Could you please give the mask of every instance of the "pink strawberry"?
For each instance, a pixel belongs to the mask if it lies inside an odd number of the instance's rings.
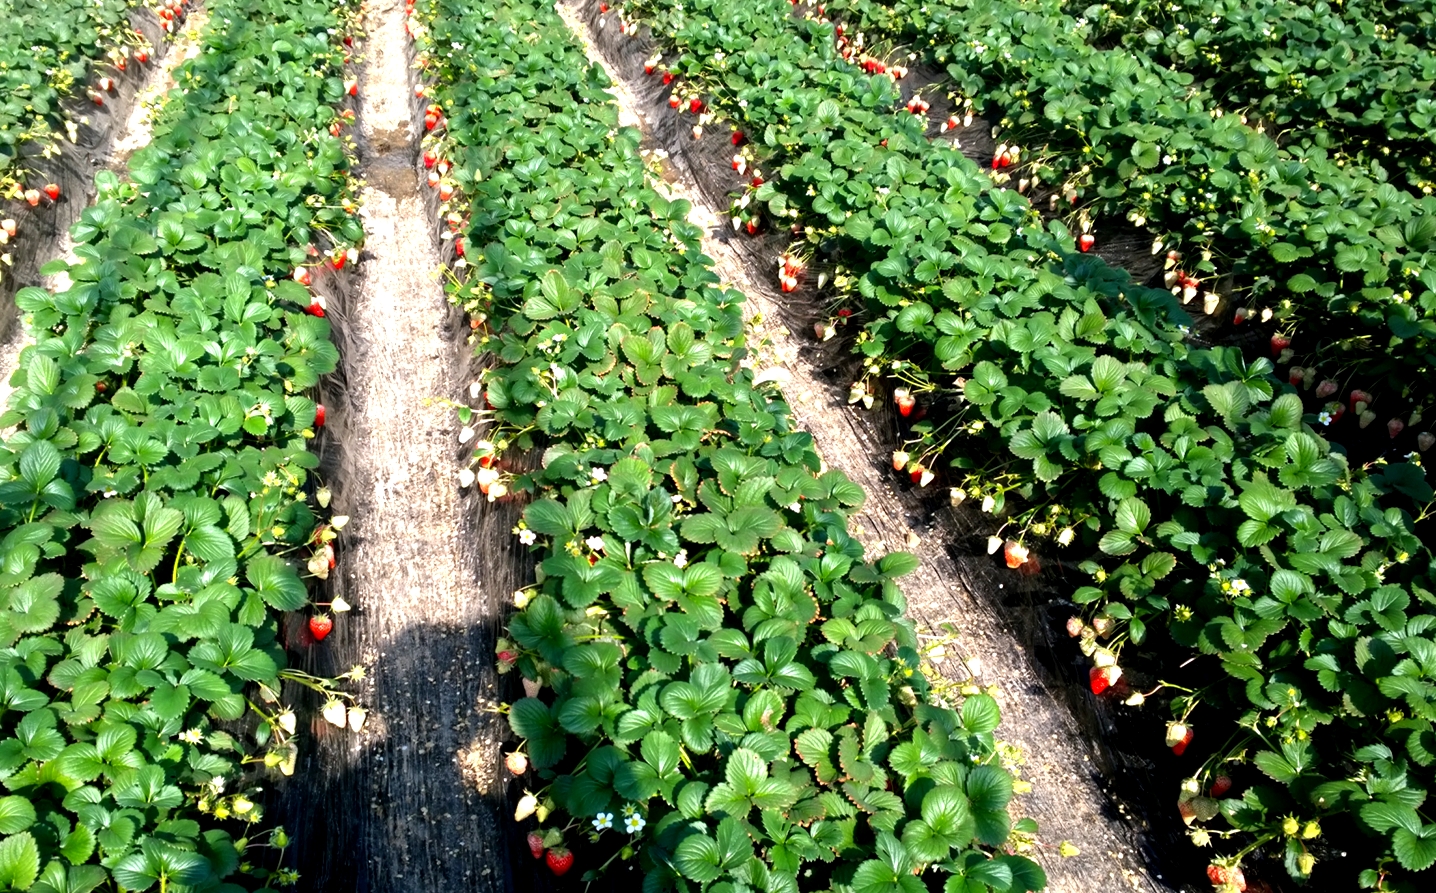
[[[311,274],[308,268],[303,266],[298,266],[293,269],[292,277],[294,281],[302,285],[307,286],[311,285],[312,279]]]
[[[1213,780],[1210,792],[1211,797],[1215,798],[1219,798],[1226,794],[1232,787],[1232,781],[1227,775],[1219,775]]]
[[[1334,380],[1326,379],[1317,384],[1315,394],[1318,399],[1325,399],[1338,391],[1339,386]]]
[[[1234,887],[1239,891],[1246,891],[1246,882],[1240,867],[1229,867],[1216,864],[1212,864],[1207,867],[1207,875],[1212,885],[1220,887]]]
[[[910,459],[909,454],[905,451],[893,451],[892,458],[892,464],[894,471],[903,471],[906,467]]]
[[[1350,408],[1358,412],[1365,408],[1364,406],[1359,407],[1358,404],[1364,404],[1368,405],[1373,402],[1372,396],[1363,390],[1359,389],[1354,389],[1350,392],[1349,399]]]
[[[1417,442],[1419,450],[1424,452],[1431,448],[1436,442],[1436,434],[1429,432],[1421,432],[1417,437]]]
[[[1405,424],[1400,418],[1393,418],[1387,422],[1387,428],[1389,435],[1392,439],[1396,438],[1405,428]]]
[[[1194,732],[1191,727],[1181,722],[1173,722],[1168,725],[1166,737],[1166,743],[1176,755],[1181,756],[1194,737]]]
[[[521,751],[514,751],[506,756],[505,760],[505,764],[509,771],[516,775],[524,775],[528,767],[528,757]]]
[[[1289,371],[1289,383],[1294,387],[1300,386],[1303,383],[1305,371],[1302,367],[1293,366]]]
[[[1089,672],[1089,679],[1092,692],[1099,695],[1118,682],[1122,675],[1120,667],[1114,665],[1107,667],[1093,667]]]
[[[33,207],[38,205],[41,199],[41,194],[39,190],[33,189],[29,189],[24,192],[24,199]]]
[[[1029,557],[1029,550],[1021,544],[1012,540],[1007,540],[1004,545],[1004,558],[1008,568],[1018,568],[1027,562]]]
[[[530,831],[526,839],[533,857],[536,859],[542,858],[545,852],[544,835],[537,831]]]
[[[1079,249],[1083,252],[1089,252],[1095,244],[1095,237],[1090,233],[1083,233],[1079,238],[1078,243]]]

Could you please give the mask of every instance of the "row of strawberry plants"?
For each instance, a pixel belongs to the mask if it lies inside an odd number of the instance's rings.
[[[1124,1],[1096,6],[1080,2],[1065,4],[1089,42],[1115,41],[1170,68],[1193,75],[1195,88],[1234,107],[1243,108],[1279,129],[1295,126],[1331,128],[1347,142],[1389,147],[1396,156],[1391,163],[1406,171],[1416,185],[1431,179],[1436,163],[1429,129],[1436,123],[1436,101],[1430,97],[1428,84],[1436,78],[1436,16],[1422,5],[1381,0],[1350,0],[1337,4],[1265,0],[1241,3]]]
[[[76,261],[51,263],[46,272],[67,274],[70,285],[55,294],[32,286],[16,295],[35,343],[23,352],[1,428],[14,428],[0,447],[0,640],[0,785],[0,887],[38,891],[240,889],[224,882],[238,871],[264,881],[293,881],[293,872],[265,870],[247,848],[286,845],[282,828],[258,834],[257,767],[294,771],[296,716],[279,698],[285,680],[331,693],[330,721],[356,724],[331,682],[285,670],[283,619],[309,604],[306,576],[327,575],[338,518],[323,522],[312,474],[319,461],[307,445],[323,422],[323,408],[303,395],[336,366],[337,354],[315,297],[291,274],[313,240],[360,240],[345,144],[325,131],[346,94],[339,34],[353,22],[355,4],[325,0],[215,0],[198,55],[176,72],[179,84],[156,115],[151,143],[132,158],[130,181],[99,175],[99,198],[73,229]]]
[[[1436,826],[1418,813],[1436,764],[1431,651],[1423,634],[1436,615],[1431,553],[1413,531],[1430,513],[1432,490],[1415,460],[1354,469],[1312,427],[1319,419],[1262,359],[1247,363],[1234,349],[1198,349],[1189,343],[1170,294],[1141,287],[1082,251],[1058,222],[1046,227],[1021,195],[1000,188],[903,110],[891,81],[870,79],[838,54],[826,25],[788,17],[782,0],[700,1],[641,7],[668,57],[651,65],[673,86],[675,108],[728,118],[740,150],[734,166],[761,165],[738,204],[741,215],[764,205],[764,219],[796,224],[827,261],[847,303],[836,319],[862,323],[856,346],[901,383],[900,400],[924,399],[940,418],[912,426],[923,453],[895,457],[895,465],[925,483],[941,458],[957,468],[953,499],[980,498],[986,511],[1002,513],[1011,494],[1022,503],[992,540],[1015,567],[1030,560],[1026,543],[1042,537],[1083,550],[1092,582],[1074,595],[1087,614],[1072,627],[1093,659],[1094,692],[1119,679],[1122,647],[1174,641],[1198,657],[1186,674],[1203,685],[1169,701],[1175,713],[1167,734],[1178,754],[1206,722],[1214,742],[1233,735],[1193,777],[1182,798],[1187,818],[1204,823],[1221,813],[1232,828],[1199,827],[1199,842],[1230,834],[1246,845],[1213,865],[1215,876],[1228,877],[1251,848],[1277,840],[1292,874],[1305,877],[1315,866],[1321,817],[1346,815],[1377,836],[1378,867],[1363,879],[1375,883],[1392,859],[1413,872],[1436,865]],[[1227,759],[1252,762],[1270,780],[1236,794],[1214,782]],[[802,282],[815,264],[800,244],[784,258],[783,277]],[[955,377],[961,392],[946,406],[919,392]]]
[[[75,141],[83,109],[76,100],[101,106],[115,87],[114,73],[125,71],[132,62],[144,64],[154,50],[143,35],[132,28],[131,12],[144,7],[142,0],[11,0],[4,5],[0,41],[0,113],[0,197],[13,200],[38,197],[35,184],[27,183],[28,165],[36,155],[52,156],[63,141]],[[165,18],[165,30],[169,30],[168,22],[183,13],[184,3],[172,2],[156,6]]]
[[[1413,195],[1388,182],[1387,169],[1409,157],[1413,165],[1430,164],[1430,142],[1394,146],[1360,132],[1345,140],[1331,128],[1296,122],[1277,133],[1237,112],[1226,99],[1193,88],[1191,74],[1171,71],[1124,47],[1104,49],[1087,42],[1087,30],[1054,0],[1039,4],[948,4],[928,10],[919,0],[837,0],[826,7],[880,59],[895,46],[945,68],[960,103],[999,122],[1000,141],[992,162],[999,178],[1049,192],[1052,206],[1070,205],[1069,222],[1101,242],[1104,222],[1132,220],[1154,233],[1153,251],[1169,251],[1167,285],[1189,300],[1205,292],[1210,313],[1219,293],[1243,314],[1269,310],[1304,364],[1325,366],[1329,374],[1365,386],[1393,373],[1408,385],[1395,412],[1427,404],[1431,395],[1417,384],[1430,374],[1436,354],[1436,199],[1431,182],[1418,178]]]
[[[579,858],[591,879],[611,863],[638,859],[646,891],[831,888],[859,893],[927,889],[919,874],[947,877],[947,890],[1024,891],[1045,886],[1037,864],[999,849],[1036,827],[1008,816],[1014,782],[995,755],[996,701],[976,692],[955,706],[933,700],[897,579],[916,563],[902,552],[867,561],[846,520],[864,492],[839,471],[827,470],[778,393],[746,368],[741,294],[718,287],[684,202],[664,199],[648,184],[635,130],[621,129],[607,83],[547,3],[501,0],[478,7],[456,0],[422,0],[417,18],[433,131],[424,151],[465,248],[450,292],[483,319],[479,347],[496,361],[482,382],[488,424],[466,481],[494,499],[529,500],[515,535],[537,562],[536,585],[521,592],[499,654],[502,670],[518,670],[531,694],[509,706],[510,723],[524,743],[508,760],[527,785],[515,816],[540,820],[528,836],[533,853],[561,875]]]

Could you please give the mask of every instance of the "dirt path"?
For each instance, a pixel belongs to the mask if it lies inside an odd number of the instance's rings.
[[[157,100],[174,85],[173,74],[179,64],[198,53],[198,36],[208,19],[208,11],[201,7],[189,13],[179,34],[169,43],[155,42],[159,58],[145,70],[145,76],[136,89],[122,92],[111,108],[125,117],[95,151],[86,153],[75,147],[66,147],[66,154],[77,157],[86,154],[90,168],[123,171],[130,155],[150,142],[151,113]],[[23,246],[28,262],[17,266],[16,277],[28,280],[8,284],[21,287],[36,284],[28,273],[56,257],[74,258],[69,229],[93,196],[94,187],[91,179],[77,183],[80,189],[68,188],[66,204],[54,206],[54,219],[48,221],[51,232],[43,233],[39,239]],[[0,315],[10,317],[8,325],[0,325],[0,412],[7,406],[13,390],[9,381],[18,364],[20,353],[33,342],[12,305],[0,310]],[[55,292],[68,288],[68,276],[43,277],[43,284]],[[7,299],[17,288],[6,289]]]
[[[568,1],[557,7],[595,62],[607,69],[620,110],[620,122],[642,128],[646,146],[670,152],[669,193],[693,202],[690,221],[705,230],[704,253],[714,260],[717,275],[747,295],[755,342],[761,343],[755,362],[764,366],[780,365],[790,376],[782,388],[798,425],[810,432],[829,464],[845,471],[869,493],[865,507],[853,516],[855,534],[871,552],[909,550],[922,559],[920,568],[904,580],[904,590],[920,629],[935,631],[948,622],[961,631],[942,668],[949,677],[999,685],[1004,720],[998,735],[1021,749],[1027,762],[1020,774],[1032,783],[1032,793],[1019,798],[1015,811],[1034,816],[1041,825],[1042,848],[1036,855],[1047,871],[1053,893],[1088,893],[1095,889],[1150,891],[1170,889],[1145,866],[1132,826],[1106,792],[1100,765],[1112,766],[1115,758],[1090,746],[1091,734],[1046,682],[1050,675],[1034,659],[993,604],[1001,599],[974,595],[974,588],[991,582],[975,578],[949,548],[958,535],[950,520],[937,517],[916,491],[903,492],[887,461],[886,429],[875,429],[883,414],[870,418],[847,406],[847,385],[824,374],[823,351],[814,351],[811,337],[793,337],[781,323],[792,311],[772,283],[754,280],[752,263],[737,246],[725,212],[701,193],[681,145],[652,139],[662,128],[650,128],[635,86],[647,86],[595,47],[589,25]],[[1060,841],[1074,841],[1081,853],[1065,860],[1055,852]]]
[[[358,105],[365,243],[356,290],[330,298],[329,313],[341,351],[344,387],[324,396],[329,406],[335,512],[350,515],[331,589],[355,606],[321,645],[308,647],[308,663],[329,675],[362,663],[369,673],[358,694],[370,717],[361,733],[315,729],[319,744],[284,791],[288,824],[298,830],[295,862],[304,876],[300,886],[309,891],[488,891],[502,888],[497,810],[484,801],[495,792],[501,718],[479,708],[497,689],[493,659],[494,621],[513,586],[496,578],[492,590],[478,586],[477,556],[482,548],[470,508],[458,486],[458,427],[453,411],[433,398],[456,398],[468,388],[469,353],[436,275],[441,261],[434,235],[435,214],[416,172],[419,140],[401,0],[376,0],[367,9]]]

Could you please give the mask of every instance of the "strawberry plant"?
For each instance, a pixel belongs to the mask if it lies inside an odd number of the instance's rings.
[[[985,511],[1010,516],[990,542],[1016,567],[1031,560],[1023,544],[1047,540],[1081,549],[1092,582],[1073,596],[1086,612],[1069,626],[1093,660],[1092,691],[1120,688],[1122,650],[1172,642],[1195,654],[1195,667],[1158,690],[1175,715],[1167,731],[1175,759],[1210,737],[1229,741],[1193,773],[1192,786],[1247,759],[1266,780],[1221,801],[1183,792],[1182,810],[1200,844],[1228,837],[1242,846],[1219,866],[1232,877],[1253,848],[1276,848],[1295,877],[1309,876],[1320,859],[1321,817],[1368,836],[1375,865],[1360,878],[1371,887],[1436,864],[1423,817],[1394,803],[1421,801],[1432,782],[1424,637],[1436,585],[1429,550],[1415,532],[1432,517],[1434,495],[1414,454],[1357,468],[1320,435],[1321,416],[1273,373],[1269,359],[1191,343],[1180,308],[1166,291],[1142,288],[1086,253],[1061,223],[1043,224],[1022,195],[999,189],[948,145],[931,143],[888,77],[867,73],[833,44],[827,25],[788,18],[781,2],[630,4],[624,15],[650,18],[674,82],[706,96],[709,109],[762,141],[752,160],[773,175],[744,193],[774,217],[802,224],[807,243],[827,254],[835,296],[866,324],[855,345],[868,359],[869,376],[892,371],[905,392],[939,399],[944,417],[914,424],[899,467],[946,459],[956,478],[953,500],[980,497]]]
[[[1177,271],[1199,287],[1186,289],[1167,281],[1188,302],[1201,292],[1208,313],[1220,299],[1238,308],[1253,308],[1297,334],[1294,351],[1304,365],[1324,365],[1368,381],[1393,373],[1401,378],[1405,405],[1419,407],[1428,395],[1411,384],[1431,376],[1436,325],[1436,214],[1429,129],[1404,123],[1381,137],[1382,108],[1392,108],[1391,119],[1425,120],[1431,101],[1417,98],[1436,66],[1430,50],[1381,30],[1387,17],[1360,3],[1336,18],[1322,16],[1323,28],[1370,34],[1328,50],[1343,62],[1329,74],[1330,59],[1299,63],[1275,49],[1249,53],[1217,42],[1241,34],[1267,45],[1298,33],[1325,43],[1338,38],[1293,21],[1280,25],[1266,17],[1272,5],[1254,7],[1260,26],[1236,12],[1232,28],[1214,30],[1207,17],[1223,18],[1227,7],[1192,4],[1204,22],[1184,35],[1177,27],[1190,14],[1179,4],[1152,5],[1149,27],[1131,33],[1126,46],[1112,48],[1085,11],[1065,13],[1060,2],[926,5],[918,0],[837,0],[825,7],[880,54],[908,46],[948,73],[956,100],[997,122],[1003,145],[1027,145],[1020,165],[1000,171],[998,180],[1043,192],[1074,230],[1081,221],[1095,225],[1097,245],[1105,223],[1131,221],[1153,233],[1153,252],[1176,251]],[[1269,69],[1258,95],[1202,90],[1188,71],[1175,71],[1154,62],[1142,49],[1167,39],[1168,34],[1187,55],[1219,55],[1221,72],[1233,72],[1232,59],[1250,59]],[[1098,5],[1089,14],[1123,35],[1132,22]],[[1410,192],[1389,181],[1392,169],[1406,170]],[[1284,4],[1295,18],[1311,16],[1309,5]],[[1377,47],[1392,58],[1367,52],[1360,64],[1347,57]],[[1319,108],[1329,111],[1313,120],[1299,110]]]
[[[41,3],[36,0],[10,0],[4,7],[5,27],[0,35],[0,104],[0,197],[18,200],[31,177],[35,157],[53,157],[62,142],[75,142],[83,109],[76,109],[73,101],[90,93],[89,101],[102,101],[115,87],[111,74],[139,63],[139,55],[147,59],[152,47],[131,21],[131,13],[150,15],[141,0],[59,0]]]
[[[176,72],[180,84],[157,115],[150,144],[132,157],[129,179],[98,175],[99,198],[73,229],[76,260],[52,262],[45,272],[68,274],[63,291],[24,288],[15,297],[35,342],[21,354],[0,451],[0,670],[6,696],[0,722],[0,774],[8,793],[1,801],[0,876],[8,888],[41,891],[223,889],[240,868],[260,884],[293,882],[293,871],[263,869],[255,848],[287,846],[283,828],[260,832],[264,809],[253,797],[263,771],[295,771],[297,715],[280,700],[285,681],[326,694],[325,720],[358,729],[365,715],[334,682],[286,669],[282,618],[308,605],[307,576],[323,576],[341,517],[320,521],[327,498],[312,477],[319,460],[308,448],[318,408],[305,394],[337,364],[327,322],[302,313],[310,291],[285,277],[310,241],[361,239],[357,219],[337,207],[353,189],[345,145],[321,130],[340,102],[344,52],[337,39],[355,13],[349,3],[216,1],[198,54]]]
[[[984,694],[944,703],[930,692],[896,578],[915,566],[908,554],[869,560],[847,530],[847,516],[865,494],[840,472],[825,469],[808,435],[792,428],[786,403],[744,366],[742,295],[717,287],[684,202],[664,200],[647,183],[637,132],[621,128],[605,81],[547,5],[511,0],[480,10],[452,0],[430,0],[411,21],[427,79],[423,94],[443,107],[447,120],[425,149],[453,161],[454,196],[439,212],[466,216],[466,256],[456,261],[450,294],[479,320],[475,345],[496,360],[460,417],[487,423],[474,455],[491,500],[517,498],[527,504],[515,536],[537,561],[536,584],[519,592],[499,666],[519,672],[531,693],[508,708],[530,770],[514,819],[541,821],[526,844],[555,873],[580,870],[590,880],[615,860],[638,860],[646,889],[795,888],[824,882],[860,893],[924,888],[924,870],[947,876],[948,889],[1022,891],[1045,885],[1040,868],[1002,848],[1036,827],[1008,816],[1013,781],[996,757],[997,704]],[[505,78],[471,77],[473,71],[504,71]]]

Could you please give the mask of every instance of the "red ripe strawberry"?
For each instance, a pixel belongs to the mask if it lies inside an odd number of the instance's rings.
[[[759,229],[756,219],[750,219],[746,222],[746,228],[749,235],[756,235]]]
[[[1079,248],[1083,253],[1090,251],[1095,243],[1095,237],[1090,233],[1084,233],[1079,237],[1078,244]]]
[[[1093,667],[1089,672],[1089,679],[1092,692],[1099,695],[1118,682],[1122,674],[1120,667],[1114,665],[1107,667]]]
[[[434,167],[438,159],[436,155],[432,152],[425,152],[423,156],[424,165],[426,169],[430,169]]]
[[[604,3],[600,3],[600,13],[607,13],[609,10],[609,6],[606,2]]]
[[[1291,337],[1278,333],[1272,335],[1270,341],[1271,352],[1274,357],[1279,355],[1282,351],[1289,347],[1291,343]]]
[[[663,82],[664,86],[670,85],[674,79],[674,75],[670,72],[665,71],[663,75]]]
[[[905,394],[894,398],[901,416],[906,417],[911,415],[916,404],[916,399],[910,395]]]
[[[528,834],[526,839],[530,850],[535,859],[542,858],[545,852],[544,839],[544,835],[537,831],[533,831]]]
[[[437,127],[441,119],[439,115],[430,113],[425,115],[424,120],[426,130],[432,131]]]
[[[839,309],[837,313],[838,317],[845,319],[851,317],[852,313],[851,309],[843,308]]]
[[[308,621],[308,625],[310,632],[316,641],[322,641],[332,631],[333,625],[333,618],[326,614],[311,616]]]
[[[1353,389],[1349,396],[1349,405],[1356,412],[1358,403],[1363,403],[1368,405],[1373,402],[1372,396],[1368,393],[1359,389]]]
[[[330,256],[330,263],[334,270],[342,270],[347,262],[348,254],[347,250],[340,250]]]
[[[909,470],[909,476],[912,482],[916,484],[920,482],[924,474],[927,473],[925,468],[920,464],[916,464]]]
[[[675,95],[670,97],[669,104],[671,108],[675,109],[679,108],[681,101],[679,97]]]
[[[548,851],[546,855],[546,863],[555,876],[561,876],[567,873],[573,865],[574,859],[573,854],[566,848],[560,846]]]
[[[317,404],[314,422],[314,426],[316,429],[324,427],[326,420],[326,407],[322,404]]]
[[[1219,798],[1225,795],[1232,787],[1232,781],[1227,775],[1219,775],[1213,780],[1210,791],[1211,798]]]
[[[737,146],[743,142],[744,136],[741,131],[734,131],[731,137],[731,141],[732,145]]]
[[[296,282],[307,287],[311,284],[312,280],[311,274],[308,268],[303,266],[298,266],[293,269],[292,277]]]
[[[146,63],[148,60],[148,53],[142,50],[133,54],[136,61],[142,64]]]
[[[698,98],[694,97],[689,101],[689,112],[696,114],[702,111],[703,105],[702,101]]]
[[[61,192],[60,187],[56,184],[50,183],[43,188],[44,193],[53,201],[59,199]]]
[[[751,179],[751,185],[755,188],[759,187],[765,182],[763,177],[756,175]]]
[[[325,315],[325,310],[322,304],[317,301],[315,301],[306,308],[307,313],[318,318],[323,318]]]

